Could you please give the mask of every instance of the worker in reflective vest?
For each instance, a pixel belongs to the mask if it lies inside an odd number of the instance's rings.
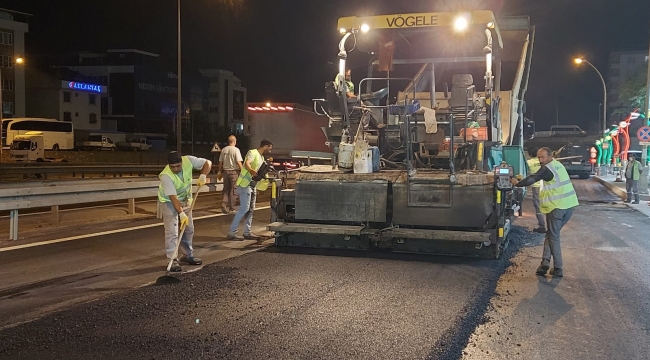
[[[172,151],[168,157],[168,164],[159,175],[161,182],[159,186],[158,197],[159,206],[161,210],[164,224],[165,238],[165,249],[168,260],[173,258],[177,244],[179,233],[179,225],[186,227],[179,246],[185,256],[179,261],[192,265],[202,265],[202,260],[194,256],[192,243],[194,231],[192,215],[185,212],[190,208],[192,200],[192,175],[193,169],[201,170],[197,185],[202,186],[207,182],[207,174],[211,171],[212,163],[208,160],[191,156],[181,156],[177,151]],[[176,272],[183,271],[177,259],[173,259],[171,271]]]
[[[541,233],[546,233],[546,228],[545,217],[543,213],[542,215],[540,204],[540,190],[541,180],[531,185],[533,203],[538,224],[537,228],[533,229],[534,232]],[[537,156],[538,148],[529,148],[528,150],[530,158],[532,159],[526,160],[530,170],[530,174],[535,174],[541,169],[541,165]]]
[[[544,277],[549,269],[551,258],[553,258],[554,266],[550,274],[556,277],[563,277],[563,268],[560,237],[561,230],[571,217],[573,212],[573,208],[579,205],[576,194],[569,176],[564,166],[552,157],[552,152],[549,148],[543,147],[536,154],[541,165],[540,170],[519,181],[515,179],[511,179],[512,184],[518,187],[529,186],[541,180],[542,182],[540,193],[540,211],[546,215],[547,230],[545,238],[544,247],[541,264],[535,273]]]
[[[240,206],[232,222],[228,233],[226,237],[227,240],[260,240],[262,237],[255,235],[252,231],[252,225],[253,215],[255,208],[257,192],[257,181],[252,180],[257,176],[257,172],[264,162],[264,154],[268,153],[272,150],[273,144],[268,139],[262,139],[259,147],[248,151],[244,160],[244,164],[236,183],[237,187],[237,193],[240,199]],[[243,237],[238,234],[239,223],[245,218]]]
[[[639,204],[639,197],[638,182],[642,173],[641,164],[636,158],[634,154],[629,154],[628,159],[629,161],[626,167],[625,172],[626,185],[627,197],[625,201],[626,203],[630,203],[632,200],[632,196],[634,193],[634,204]]]

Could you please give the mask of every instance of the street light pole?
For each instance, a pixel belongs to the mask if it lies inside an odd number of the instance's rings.
[[[4,106],[2,98],[2,79],[1,70],[0,73],[0,127],[2,126],[1,125],[4,113]],[[16,57],[15,61],[15,65],[22,65],[26,62],[25,61],[23,57]],[[3,147],[1,136],[1,133],[0,135],[0,163],[2,163]],[[5,139],[6,142],[7,138],[7,133]],[[2,131],[1,127],[0,129],[0,133]],[[14,85],[14,91],[15,89],[15,85]]]
[[[176,128],[177,136],[177,151],[182,154],[181,149],[181,0],[177,0],[177,13],[178,17],[177,21],[178,23],[177,60],[177,120]]]
[[[2,128],[1,127],[3,117],[4,113],[4,104],[2,98],[2,90],[3,92],[2,85],[2,81],[1,68],[0,71],[0,163],[4,162],[3,161],[2,159],[3,151],[3,147],[1,135]],[[5,135],[5,142],[6,140],[8,135]]]
[[[606,83],[602,75],[598,69],[591,63],[588,61],[583,59],[582,61],[586,63],[592,67],[598,74],[601,80],[603,87],[604,94],[603,101],[603,134],[606,132],[607,128],[607,92]]]
[[[606,83],[602,75],[598,69],[591,63],[587,60],[582,58],[574,58],[574,62],[578,65],[585,63],[592,67],[596,71],[600,78],[603,86],[603,122],[602,135],[604,135],[607,130],[607,90]]]

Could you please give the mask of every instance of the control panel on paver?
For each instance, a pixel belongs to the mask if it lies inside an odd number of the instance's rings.
[[[514,186],[509,180],[514,177],[514,172],[513,167],[504,162],[502,162],[499,166],[495,167],[495,178],[497,189],[503,191],[508,191],[512,190]]]

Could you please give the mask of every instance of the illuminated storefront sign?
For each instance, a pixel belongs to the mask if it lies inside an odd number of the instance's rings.
[[[62,86],[66,89],[70,89],[74,90],[91,92],[98,93],[105,93],[107,88],[101,85],[84,83],[71,81],[69,82],[64,81]]]

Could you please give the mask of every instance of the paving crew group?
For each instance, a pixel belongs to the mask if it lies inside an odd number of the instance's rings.
[[[192,191],[192,170],[200,170],[200,174],[197,184],[199,188],[206,184],[208,175],[212,167],[212,162],[206,159],[192,156],[184,156],[173,150],[168,156],[168,164],[159,175],[160,181],[158,200],[164,224],[166,258],[173,260],[170,271],[177,272],[182,271],[181,263],[192,265],[202,265],[202,260],[194,255],[194,250],[192,244],[194,232],[194,225],[190,208],[193,200]],[[233,212],[237,194],[240,200],[240,206],[233,220],[226,238],[230,240],[241,240],[245,239],[256,240],[261,238],[252,232],[252,224],[257,192],[257,174],[264,161],[263,155],[271,151],[273,145],[269,140],[263,139],[258,148],[250,150],[243,160],[239,149],[235,147],[236,141],[235,136],[229,136],[228,141],[229,145],[222,150],[219,160],[219,171],[217,177],[224,180],[222,211],[226,214]],[[179,228],[185,228],[178,248],[184,253],[180,259],[174,258],[179,235]],[[243,237],[238,234],[239,222],[245,218]]]
[[[534,231],[546,234],[541,264],[537,270],[537,275],[547,275],[552,258],[554,266],[550,273],[557,277],[563,277],[560,235],[561,230],[571,217],[574,207],[578,206],[578,199],[568,174],[564,166],[553,158],[551,149],[542,148],[536,151],[531,149],[530,154],[537,157],[528,161],[532,174],[522,180],[512,179],[512,183],[518,187],[532,186],[533,198],[538,224]],[[207,175],[211,170],[212,164],[209,160],[192,156],[184,156],[174,151],[169,154],[168,165],[159,175],[161,181],[158,197],[162,211],[165,233],[165,246],[167,258],[173,260],[171,271],[182,271],[180,263],[199,265],[203,262],[195,256],[192,244],[194,228],[191,212],[187,214],[192,202],[192,173],[194,169],[202,171],[196,185],[205,186]],[[261,239],[252,232],[252,224],[257,192],[257,172],[264,162],[264,155],[272,150],[273,144],[268,140],[262,140],[258,148],[250,150],[243,159],[236,146],[236,138],[232,136],[228,139],[229,145],[222,149],[219,161],[217,178],[224,181],[222,211],[226,214],[233,212],[236,196],[240,198],[240,206],[233,220],[226,236],[227,240]],[[184,256],[180,259],[174,259],[180,226],[185,228],[180,246]],[[239,223],[245,218],[243,236],[238,235]],[[630,172],[632,180],[637,174],[634,164]]]

